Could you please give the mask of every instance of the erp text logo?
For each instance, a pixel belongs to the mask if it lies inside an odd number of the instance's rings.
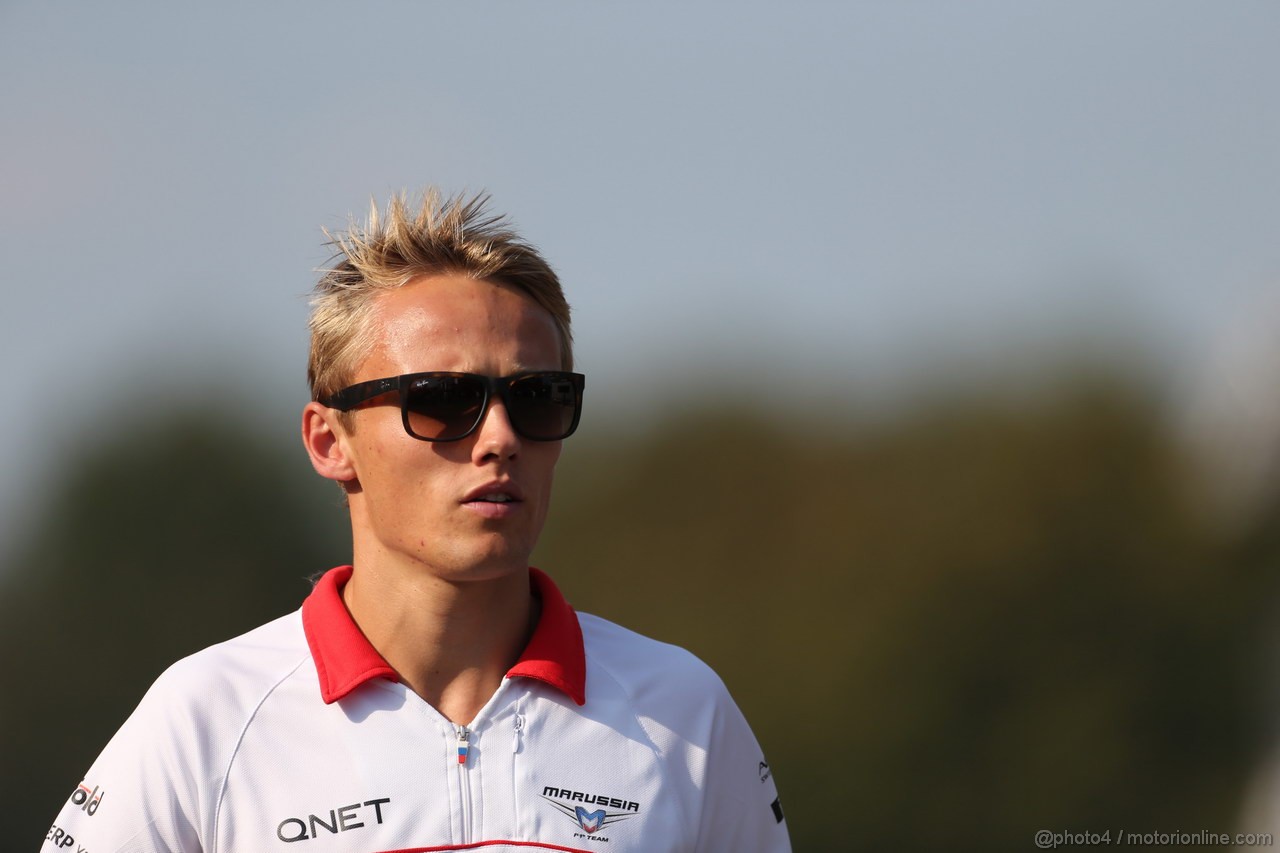
[[[46,836],[46,841],[53,843],[55,847],[69,850],[74,847],[77,853],[88,853],[87,849],[76,844],[75,838],[64,830],[60,828],[56,824],[51,827]]]
[[[94,815],[98,809],[106,792],[94,786],[91,790],[86,782],[82,781],[70,798],[71,803],[78,806],[90,816]]]

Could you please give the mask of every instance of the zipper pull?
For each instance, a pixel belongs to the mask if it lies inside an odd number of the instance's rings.
[[[467,761],[469,750],[469,739],[470,733],[466,726],[459,726],[457,733],[458,765],[465,765]]]
[[[519,753],[521,745],[521,734],[523,730],[525,722],[523,715],[517,714],[514,718],[513,754]]]

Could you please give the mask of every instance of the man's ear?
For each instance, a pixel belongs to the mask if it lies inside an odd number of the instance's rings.
[[[320,476],[342,483],[353,481],[357,478],[354,462],[350,455],[345,431],[338,418],[338,412],[313,401],[305,406],[302,415],[302,439],[314,469]]]

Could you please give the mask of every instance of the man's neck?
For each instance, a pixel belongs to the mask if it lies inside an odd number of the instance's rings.
[[[383,561],[357,562],[354,572],[343,591],[344,604],[369,641],[398,673],[400,680],[452,722],[468,725],[497,689],[509,668],[518,660],[538,620],[538,601],[531,594],[527,570],[506,573],[490,580],[459,582],[443,580],[424,567],[391,567]]]

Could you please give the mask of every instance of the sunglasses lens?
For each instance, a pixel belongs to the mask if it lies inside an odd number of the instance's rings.
[[[439,374],[416,377],[406,390],[406,412],[409,429],[416,436],[431,440],[449,440],[462,437],[476,424],[484,411],[486,392],[484,382],[475,376]]]
[[[491,379],[471,374],[432,373],[416,375],[404,389],[404,416],[410,435],[434,441],[451,441],[467,436],[485,416]],[[577,374],[552,371],[540,373],[524,374],[508,381],[502,398],[513,427],[521,436],[532,440],[551,441],[563,439],[576,429],[581,400],[582,380]]]
[[[514,427],[521,435],[534,440],[559,440],[571,434],[576,426],[580,397],[580,392],[572,374],[556,372],[525,375],[515,380],[507,388],[506,403]]]

